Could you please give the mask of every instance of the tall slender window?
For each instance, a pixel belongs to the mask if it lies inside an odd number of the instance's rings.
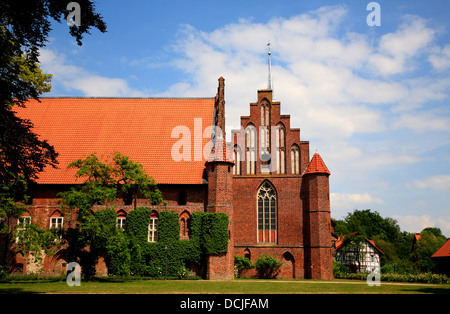
[[[271,184],[266,181],[261,187],[258,192],[257,197],[257,210],[258,228],[257,241],[260,242],[272,243],[276,243],[277,239],[277,231],[276,198],[276,194],[274,189]]]
[[[158,236],[158,219],[156,215],[152,213],[148,227],[148,242],[157,242]]]
[[[269,103],[265,102],[263,103],[262,103],[260,108],[261,110],[261,126],[269,126],[270,124],[270,108]]]
[[[240,159],[241,161],[240,154],[240,150],[238,146],[236,145],[235,144],[233,151],[233,160],[235,164],[233,168],[233,175],[239,175],[241,174],[240,167]]]
[[[294,174],[300,174],[300,172],[299,165],[300,167],[299,158],[299,150],[298,146],[294,145],[291,149],[291,173]]]
[[[256,130],[254,126],[253,125],[249,125],[246,129],[246,174],[255,174],[256,152]]]
[[[277,125],[276,134],[277,154],[277,174],[285,174],[285,159],[286,161],[285,152],[285,131],[284,127],[281,123]]]

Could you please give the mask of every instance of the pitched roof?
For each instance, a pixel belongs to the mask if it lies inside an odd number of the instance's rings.
[[[343,245],[344,243],[344,239],[347,237],[345,236],[341,237],[339,237],[336,242],[335,245],[336,250],[340,249]],[[376,246],[374,241],[372,240],[367,239],[369,238],[364,237],[365,241],[371,244],[374,248],[380,252],[380,254],[384,255],[384,252],[382,251]],[[349,237],[352,237],[361,233],[357,232],[354,232],[351,236],[350,234]]]
[[[450,239],[448,239],[444,245],[439,249],[431,256],[432,258],[441,257],[450,257]]]
[[[326,166],[320,155],[317,153],[315,153],[306,169],[303,175],[307,174],[322,173],[330,174],[330,172]]]
[[[206,160],[201,152],[201,158],[194,158],[194,150],[200,142],[196,138],[201,140],[201,150],[212,138],[203,137],[204,128],[213,125],[214,106],[215,98],[165,99],[141,98],[41,98],[41,103],[33,100],[28,102],[26,108],[16,108],[19,117],[32,120],[35,132],[54,146],[59,155],[59,170],[48,167],[41,173],[37,182],[43,184],[71,184],[84,182],[74,177],[75,169],[67,169],[67,165],[73,161],[94,152],[100,155],[111,155],[115,150],[142,164],[146,172],[154,178],[157,183],[176,184],[203,184],[202,178]],[[172,157],[172,148],[183,136],[176,131],[172,139],[172,130],[178,126],[185,126],[180,131],[190,131],[189,138],[191,145],[190,161],[175,161]],[[197,121],[194,128],[194,119],[201,119]]]

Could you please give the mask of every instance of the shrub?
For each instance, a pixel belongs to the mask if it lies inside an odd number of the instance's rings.
[[[272,256],[265,255],[260,257],[256,259],[255,263],[255,267],[257,272],[258,278],[269,279],[273,279],[277,277],[280,271],[280,269],[283,264],[281,261]]]
[[[347,270],[346,266],[341,263],[334,260],[333,261],[333,273],[335,276],[340,273],[346,273],[347,271]]]
[[[237,272],[236,277],[241,277],[242,273],[246,270],[255,268],[255,266],[252,261],[248,258],[240,256],[235,256],[234,260],[234,264],[236,268]]]

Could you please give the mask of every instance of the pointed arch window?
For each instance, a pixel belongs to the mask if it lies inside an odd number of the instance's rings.
[[[182,240],[186,240],[190,238],[190,221],[191,221],[189,213],[185,211],[185,212],[182,213],[180,217],[180,239]]]
[[[285,150],[285,130],[284,126],[280,123],[277,125],[276,132],[277,156],[277,174],[285,174],[286,172],[285,159],[286,161]]]
[[[124,210],[120,210],[117,212],[116,223],[116,228],[124,230],[126,225],[126,212]]]
[[[60,211],[55,211],[50,218],[50,229],[62,229],[63,227],[63,216],[62,216]]]
[[[291,152],[291,174],[300,174],[300,168],[299,170],[300,165],[299,160],[300,156],[300,152],[298,147],[299,146],[295,145],[293,147],[292,145]]]
[[[239,175],[241,174],[240,163],[241,159],[239,146],[237,145],[235,145],[233,151],[233,160],[235,164],[233,168],[233,175]]]
[[[246,157],[245,155],[246,161],[246,174],[255,174],[256,158],[256,129],[253,125],[249,125],[246,129]]]
[[[257,196],[257,215],[258,225],[257,242],[276,243],[277,239],[277,209],[276,211],[277,203],[276,194],[274,189],[270,182],[265,181],[258,191]]]
[[[270,124],[270,107],[269,103],[265,102],[264,101],[261,105],[260,109],[261,111],[261,126],[269,126]]]

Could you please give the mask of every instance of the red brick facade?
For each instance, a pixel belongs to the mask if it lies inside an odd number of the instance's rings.
[[[280,103],[272,100],[272,90],[260,90],[257,94],[257,102],[250,104],[250,116],[241,116],[241,130],[232,131],[232,143],[224,144],[225,134],[215,133],[215,148],[205,167],[202,177],[203,184],[158,184],[167,206],[151,206],[155,213],[165,210],[175,210],[180,216],[180,239],[188,238],[188,219],[193,212],[200,211],[228,213],[229,217],[229,243],[228,252],[219,256],[208,256],[205,275],[210,279],[232,279],[234,275],[234,255],[248,256],[253,262],[261,255],[271,255],[281,260],[283,264],[279,277],[284,278],[332,279],[332,253],[328,170],[318,153],[309,161],[309,142],[300,140],[300,129],[290,127],[290,116],[281,114]],[[50,226],[51,216],[60,215],[57,193],[68,189],[71,185],[57,184],[38,184],[34,189],[33,202],[28,208],[33,223],[39,223],[41,227]],[[218,92],[214,102],[215,109],[214,124],[225,131],[224,79],[220,77]],[[66,263],[63,250],[46,259],[43,268],[44,273],[51,274],[64,273]],[[25,273],[33,271],[32,266],[21,255],[5,256],[0,253],[0,262],[7,260],[14,269]],[[121,199],[116,205],[118,216],[125,216],[135,206],[125,205]],[[105,262],[99,262],[98,274],[106,274]],[[150,206],[143,199],[138,199],[137,206]],[[64,227],[69,225],[71,217],[64,217]],[[252,271],[245,276],[253,276]],[[122,151],[126,156],[128,151]]]

